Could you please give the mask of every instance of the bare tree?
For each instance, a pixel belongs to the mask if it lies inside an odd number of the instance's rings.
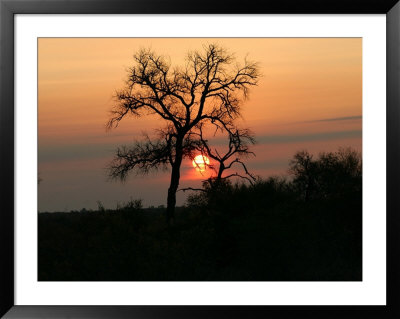
[[[257,63],[251,62],[245,59],[243,66],[238,64],[234,56],[216,44],[209,44],[200,51],[191,52],[187,55],[186,64],[182,67],[173,68],[166,58],[146,49],[140,50],[134,57],[135,65],[129,69],[126,87],[117,92],[115,97],[116,103],[111,113],[111,117],[107,125],[109,129],[116,127],[121,120],[129,115],[137,117],[152,114],[157,115],[164,123],[165,127],[159,131],[158,139],[151,141],[148,137],[142,142],[136,142],[134,146],[130,148],[124,147],[119,149],[110,167],[110,177],[115,178],[125,179],[129,171],[134,170],[138,173],[146,173],[153,169],[171,167],[171,176],[167,199],[167,218],[169,222],[174,216],[177,189],[179,185],[181,164],[184,157],[190,157],[196,141],[192,140],[189,133],[200,125],[211,123],[221,128],[229,129],[234,121],[240,114],[241,103],[248,95],[250,87],[256,85],[260,75]]]

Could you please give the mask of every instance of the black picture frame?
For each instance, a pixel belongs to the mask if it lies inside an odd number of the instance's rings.
[[[8,318],[241,318],[400,318],[399,272],[400,267],[399,260],[400,228],[398,191],[400,178],[399,170],[400,156],[399,138],[400,133],[400,3],[396,0],[288,0],[259,2],[250,0],[245,4],[236,0],[227,2],[206,0],[201,2],[174,0],[138,0],[134,1],[120,0],[0,0],[0,44],[0,179],[2,187],[0,217],[0,315]],[[14,121],[14,14],[52,14],[117,14],[121,13],[148,14],[280,14],[304,13],[327,14],[386,14],[387,28],[387,96],[386,117],[387,169],[386,174],[387,184],[387,306],[381,306],[177,306],[23,306],[14,304]]]

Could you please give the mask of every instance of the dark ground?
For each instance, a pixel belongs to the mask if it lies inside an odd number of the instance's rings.
[[[205,207],[203,201],[205,194],[191,200],[189,207],[178,207],[174,226],[167,227],[163,209],[145,209],[129,207],[111,211],[56,213],[39,213],[39,281],[163,281],[199,280],[236,281],[353,281],[362,279],[362,221],[361,194],[353,193],[344,198],[305,201],[294,198],[283,192],[278,192],[266,182],[254,187],[232,187],[222,193],[213,205],[211,198]]]

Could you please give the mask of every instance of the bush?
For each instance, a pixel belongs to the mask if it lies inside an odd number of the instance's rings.
[[[337,198],[350,195],[361,192],[362,182],[362,167],[361,154],[349,148],[341,148],[336,152],[320,153],[318,158],[316,159],[306,151],[301,151],[295,154],[291,162],[289,171],[293,176],[293,184],[294,190],[298,193],[299,197],[307,201],[312,199]]]

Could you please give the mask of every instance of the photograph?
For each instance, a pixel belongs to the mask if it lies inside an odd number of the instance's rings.
[[[257,37],[207,38],[110,38],[38,37],[37,44],[38,165],[37,169],[38,197],[38,281],[362,281],[363,213],[362,199],[363,41],[362,37],[268,38]]]

